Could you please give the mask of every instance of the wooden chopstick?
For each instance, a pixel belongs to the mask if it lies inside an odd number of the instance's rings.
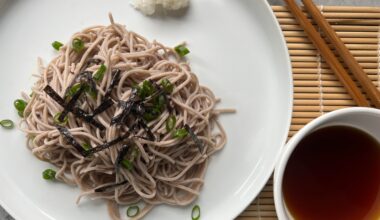
[[[380,93],[359,64],[353,56],[345,45],[337,35],[328,22],[324,18],[318,9],[311,0],[302,0],[305,7],[308,12],[327,37],[331,42],[352,73],[361,85],[363,89],[374,105],[378,108],[380,108]]]
[[[294,16],[298,21],[300,25],[304,30],[313,44],[314,44],[327,63],[336,75],[337,77],[346,89],[353,99],[358,106],[369,107],[370,105],[365,96],[361,92],[339,61],[335,56],[328,46],[324,41],[320,35],[316,30],[311,23],[303,13],[294,0],[285,0],[290,10]]]

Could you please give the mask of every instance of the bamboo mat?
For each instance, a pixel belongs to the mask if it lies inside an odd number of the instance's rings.
[[[292,122],[289,134],[289,138],[293,135],[307,123],[319,116],[330,111],[355,105],[351,98],[315,48],[307,38],[305,33],[294,18],[284,6],[271,6],[280,24],[285,37],[291,58],[294,84],[294,101]],[[375,85],[379,88],[380,84],[380,64],[379,60],[380,50],[380,7],[325,6],[319,6],[320,10],[327,19],[368,75]],[[240,220],[273,220],[277,219],[274,205],[272,178],[256,199],[237,219]]]

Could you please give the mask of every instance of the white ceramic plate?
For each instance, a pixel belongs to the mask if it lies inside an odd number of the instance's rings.
[[[191,0],[190,8],[180,13],[147,17],[132,8],[127,0],[37,0],[33,1],[19,0],[0,0],[0,62],[1,78],[0,82],[1,106],[0,118],[18,119],[12,104],[22,90],[28,91],[34,79],[30,76],[36,68],[36,60],[39,55],[47,63],[55,54],[50,43],[55,40],[66,42],[72,34],[88,26],[99,24],[109,24],[107,12],[112,12],[116,21],[127,25],[128,29],[136,31],[151,40],[155,39],[167,45],[174,45],[186,40],[191,51],[188,58],[195,73],[199,76],[201,83],[212,88],[216,95],[222,98],[221,106],[237,108],[237,113],[220,117],[229,137],[227,146],[211,160],[200,198],[196,201],[201,207],[203,220],[212,219],[231,219],[237,216],[258,194],[270,176],[286,138],[291,116],[292,96],[292,83],[289,59],[282,35],[268,4],[263,0]],[[0,202],[16,219],[55,219],[59,220],[76,219],[109,219],[106,208],[102,201],[85,201],[78,206],[74,203],[80,190],[58,183],[51,183],[41,179],[41,172],[51,165],[37,160],[26,148],[24,135],[15,129],[10,131],[0,129]],[[161,205],[148,214],[147,219],[190,219],[192,205],[184,208]]]

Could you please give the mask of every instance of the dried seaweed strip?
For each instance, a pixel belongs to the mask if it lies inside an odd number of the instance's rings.
[[[107,99],[104,101],[93,111],[92,116],[93,117],[105,111],[113,105],[114,103],[111,99]]]
[[[115,166],[116,172],[118,171],[121,163],[124,157],[128,152],[129,150],[129,146],[127,145],[123,145],[117,156],[116,160],[115,161]]]
[[[80,154],[84,156],[86,155],[85,151],[82,146],[78,143],[68,129],[65,127],[57,125],[56,127],[57,129],[63,136],[69,144],[75,148]]]
[[[93,118],[93,117],[85,112],[81,109],[77,107],[75,107],[72,111],[73,114],[78,117],[81,118],[88,123],[93,125],[101,130],[104,130],[105,128],[105,127],[94,119]],[[66,105],[64,99],[62,99],[48,84],[44,89],[45,92],[54,100],[64,108],[65,108]]]
[[[188,132],[190,135],[190,136],[196,145],[199,149],[200,152],[202,152],[204,147],[202,142],[190,127],[189,125],[185,124],[184,127]]]
[[[129,133],[126,134],[122,136],[120,136],[115,139],[105,143],[99,145],[94,148],[89,149],[91,150],[86,151],[86,156],[88,156],[90,155],[106,149],[120,142],[121,142],[129,137]]]
[[[104,99],[110,98],[109,97],[114,87],[119,83],[120,79],[120,73],[121,73],[120,69],[117,69],[113,71],[114,73],[109,86],[106,91],[105,96],[104,94]]]
[[[139,124],[144,130],[147,134],[148,136],[148,140],[152,141],[156,141],[154,140],[156,139],[153,133],[149,127],[144,121],[145,120],[139,119],[138,124],[139,122]]]
[[[83,110],[79,108],[74,108],[73,113],[76,116],[82,119],[86,122],[93,125],[94,126],[100,129],[100,130],[104,130],[106,128],[102,124],[94,119],[91,115],[87,113]]]
[[[82,94],[84,90],[84,86],[81,85],[80,90],[76,92],[66,105],[65,104],[64,109],[58,118],[59,121],[62,122],[69,112],[72,112],[74,107],[75,107],[76,103]]]
[[[64,99],[61,98],[58,93],[57,93],[48,85],[44,88],[45,94],[46,92],[48,96],[49,96],[59,104],[63,107],[64,105],[65,107],[65,103]]]

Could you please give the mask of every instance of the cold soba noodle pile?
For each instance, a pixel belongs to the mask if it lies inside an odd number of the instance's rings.
[[[210,156],[223,147],[226,142],[226,135],[217,120],[218,114],[227,110],[215,110],[215,105],[218,100],[209,88],[200,85],[196,76],[187,63],[181,62],[181,58],[174,50],[155,41],[149,42],[143,37],[114,22],[110,15],[111,25],[90,27],[74,35],[66,46],[58,44],[59,55],[50,62],[46,68],[41,68],[41,74],[34,86],[32,95],[24,112],[23,129],[27,134],[29,147],[35,156],[58,167],[55,178],[66,183],[79,186],[82,192],[78,200],[83,196],[108,199],[110,215],[114,219],[120,218],[118,205],[129,205],[144,201],[145,207],[136,218],[141,218],[155,205],[161,203],[184,206],[195,200],[199,193]]]

